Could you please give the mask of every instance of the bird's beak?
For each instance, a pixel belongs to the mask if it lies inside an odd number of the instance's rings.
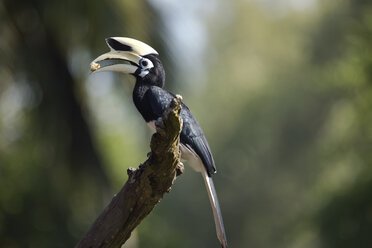
[[[113,71],[120,72],[128,74],[134,74],[138,68],[139,62],[141,58],[140,56],[130,52],[110,51],[110,52],[103,54],[92,61],[90,65],[90,69],[92,72],[109,71]]]
[[[134,39],[121,37],[112,37],[106,39],[106,42],[109,47],[111,51],[100,56],[91,62],[90,69],[92,72],[109,71],[113,71],[120,72],[128,74],[134,74],[139,67],[139,63],[142,57],[149,54],[158,54],[153,48],[146,44],[140,41]]]

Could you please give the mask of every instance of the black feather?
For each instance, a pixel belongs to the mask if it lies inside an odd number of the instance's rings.
[[[183,127],[180,136],[180,142],[193,151],[199,156],[207,170],[209,177],[216,172],[216,168],[210,149],[209,145],[199,124],[187,106],[183,102],[181,105],[181,111],[180,115],[183,120]],[[144,118],[146,122],[156,120],[163,115],[162,114],[175,96],[174,95],[159,87],[155,86],[148,86],[139,84],[143,91],[145,91],[141,100],[139,102],[139,98],[134,97],[134,101],[137,108]],[[137,93],[142,90],[137,89]],[[136,87],[134,91],[136,93]]]

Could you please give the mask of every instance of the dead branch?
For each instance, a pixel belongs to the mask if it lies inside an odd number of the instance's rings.
[[[180,163],[179,138],[180,132],[182,128],[182,120],[179,115],[181,108],[181,97],[176,96],[173,100],[160,121],[157,122],[157,131],[152,137],[150,146],[151,148],[151,153],[148,159],[136,169],[132,168],[128,168],[128,180],[117,195],[113,198],[77,245],[76,248],[94,248],[121,247],[126,241],[130,237],[131,233],[140,223],[153,209],[158,202],[163,198],[164,193],[169,192],[177,176],[182,173],[183,169]]]

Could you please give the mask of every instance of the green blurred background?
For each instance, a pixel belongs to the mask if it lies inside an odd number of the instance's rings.
[[[214,154],[218,170],[214,178],[222,209],[230,247],[273,248],[372,247],[372,2],[367,0],[224,0],[186,1],[159,0],[137,1],[113,0],[109,1],[3,0],[0,4],[0,247],[73,247],[100,212],[126,180],[126,168],[137,166],[146,159],[151,133],[133,105],[131,96],[134,80],[127,76],[110,73],[89,74],[89,64],[92,59],[108,50],[103,39],[110,36],[128,36],[144,41],[158,50],[167,72],[166,88],[182,95],[204,129]],[[201,176],[186,166],[186,171],[176,182],[172,190],[134,232],[127,248],[218,247],[211,211]]]

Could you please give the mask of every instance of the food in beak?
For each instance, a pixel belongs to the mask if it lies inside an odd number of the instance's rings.
[[[97,70],[101,67],[100,64],[96,63],[97,62],[92,62],[90,66],[91,73],[92,72],[93,72]]]

